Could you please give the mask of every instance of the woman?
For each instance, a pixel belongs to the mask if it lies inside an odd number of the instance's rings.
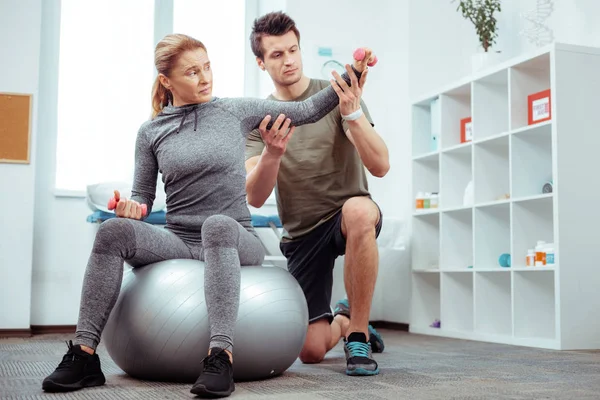
[[[203,371],[191,391],[198,395],[226,396],[233,392],[233,334],[238,311],[240,290],[240,265],[261,265],[264,258],[263,247],[251,224],[251,217],[246,201],[244,156],[245,138],[252,129],[256,129],[266,114],[286,114],[297,126],[317,121],[337,106],[343,90],[349,91],[348,84],[359,85],[356,77],[335,74],[337,83],[302,102],[281,102],[253,99],[220,99],[212,96],[212,74],[206,48],[201,42],[184,35],[168,35],[156,46],[155,65],[159,74],[153,88],[153,118],[141,125],[136,141],[134,182],[131,199],[119,198],[119,193],[115,191],[117,217],[100,224],[88,263],[83,285],[79,318],[75,339],[69,343],[68,352],[54,372],[43,381],[43,389],[47,391],[66,391],[105,384],[98,356],[95,352],[108,317],[119,295],[124,260],[134,268],[169,259],[197,259],[205,262],[205,293],[211,333],[208,355],[203,361]],[[142,222],[143,216],[150,214],[155,194],[157,174],[161,171],[167,196],[167,225],[164,229]],[[366,57],[362,62],[355,62],[354,68],[360,75],[372,57]],[[365,72],[359,84],[364,84]]]

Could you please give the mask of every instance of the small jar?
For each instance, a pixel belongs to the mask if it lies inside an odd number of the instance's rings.
[[[536,256],[535,250],[533,249],[529,249],[527,253],[526,262],[526,266],[531,267],[535,266]]]
[[[430,203],[430,208],[438,208],[439,198],[439,194],[435,192],[431,194]]]

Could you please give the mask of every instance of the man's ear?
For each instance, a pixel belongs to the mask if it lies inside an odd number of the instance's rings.
[[[257,64],[260,69],[264,71],[266,70],[266,68],[264,64],[264,62],[260,57],[256,57]]]
[[[171,90],[171,85],[169,79],[162,73],[158,75],[160,83],[166,88],[166,89]]]

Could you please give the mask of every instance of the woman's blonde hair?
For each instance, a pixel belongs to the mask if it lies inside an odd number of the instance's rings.
[[[183,34],[169,34],[162,39],[156,46],[155,51],[155,66],[158,73],[168,76],[183,52],[200,48],[206,50],[204,44],[198,40]],[[159,76],[157,76],[152,89],[152,118],[156,117],[169,102],[173,100],[171,92],[160,83]]]

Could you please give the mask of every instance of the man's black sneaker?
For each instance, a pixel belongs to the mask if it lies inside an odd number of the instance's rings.
[[[371,375],[375,375],[379,374],[379,368],[377,363],[372,356],[371,345],[367,343],[365,334],[360,332],[353,332],[348,337],[347,341],[344,342],[344,349],[346,357],[347,366],[346,373],[348,375],[360,376]]]
[[[42,389],[48,392],[64,392],[78,390],[87,387],[99,386],[105,383],[105,377],[101,370],[101,366],[99,356],[95,353],[91,355],[83,351],[80,345],[73,345],[72,341],[67,342],[68,350],[55,371],[43,380]]]
[[[372,325],[368,325],[369,337],[369,344],[371,345],[371,349],[373,353],[382,353],[385,347],[383,339],[381,335]],[[335,307],[334,312],[334,316],[338,315],[342,315],[350,319],[350,309],[348,299],[343,299],[338,301]]]
[[[192,393],[204,398],[208,398],[227,397],[235,390],[235,386],[233,378],[233,368],[228,355],[223,349],[216,347],[210,349],[210,353],[203,361],[203,369],[200,375],[190,391]]]

